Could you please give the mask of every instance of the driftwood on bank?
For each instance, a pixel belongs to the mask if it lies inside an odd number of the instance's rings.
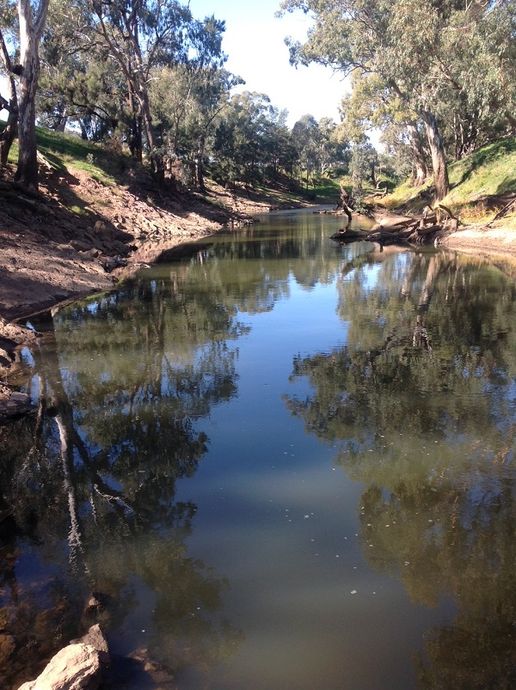
[[[458,228],[459,221],[447,207],[440,205],[433,209],[426,207],[421,215],[388,222],[381,222],[367,232],[363,231],[351,230],[348,224],[332,236],[331,239],[345,243],[360,241],[376,242],[382,245],[393,245],[416,246],[426,244],[435,244],[441,236]]]

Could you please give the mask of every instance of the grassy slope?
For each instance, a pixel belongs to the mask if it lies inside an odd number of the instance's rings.
[[[463,159],[448,166],[451,190],[442,203],[449,207],[467,221],[489,221],[503,204],[502,196],[516,192],[516,137],[509,137],[484,146]],[[419,210],[431,200],[431,181],[419,188],[411,187],[407,182],[400,185],[389,195],[379,202],[391,209],[402,207]]]
[[[117,184],[121,175],[134,164],[127,153],[108,149],[108,147],[83,140],[78,135],[57,132],[43,128],[37,128],[38,150],[57,171],[73,168],[82,170],[96,180],[108,186]],[[339,185],[337,181],[326,178],[322,178],[313,186],[306,190],[300,186],[295,190],[291,180],[281,180],[275,185],[256,184],[251,194],[258,199],[269,199],[272,205],[282,206],[311,203],[332,204],[339,199]],[[11,149],[9,160],[15,164],[18,154],[17,141]]]

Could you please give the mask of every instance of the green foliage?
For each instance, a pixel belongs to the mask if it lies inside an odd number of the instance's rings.
[[[312,175],[324,175],[337,166],[346,169],[349,161],[349,153],[347,141],[343,139],[337,126],[330,118],[322,118],[319,122],[311,115],[305,115],[296,122],[292,129],[292,141],[298,155],[298,165],[305,173],[307,182]]]
[[[223,183],[241,181],[248,183],[265,180],[288,166],[292,155],[292,149],[288,129],[285,123],[287,113],[274,107],[265,94],[246,92],[234,95],[227,104],[223,111],[216,131],[213,149],[215,161],[212,167],[215,178]]]
[[[348,136],[358,137],[371,125],[402,127],[412,121],[425,121],[431,154],[437,194],[446,192],[444,144],[457,160],[482,144],[511,132],[515,123],[513,114],[516,95],[514,32],[516,8],[515,2],[469,3],[398,0],[391,2],[384,0],[330,0],[326,2],[315,0],[285,0],[282,5],[283,11],[301,10],[312,15],[313,25],[304,44],[289,41],[292,61],[306,63],[313,61],[332,66],[346,74],[354,73],[353,95],[343,103],[345,126]]]

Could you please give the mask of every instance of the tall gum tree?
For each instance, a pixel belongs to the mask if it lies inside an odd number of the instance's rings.
[[[38,186],[38,172],[35,124],[36,108],[36,94],[40,69],[39,46],[47,15],[49,0],[41,0],[37,3],[32,4],[29,0],[18,0],[19,39],[20,47],[20,64],[21,68],[20,81],[19,114],[18,128],[19,148],[18,165],[15,180],[28,189],[37,190]]]
[[[438,86],[448,78],[442,72],[442,32],[455,8],[454,0],[440,0],[436,2],[412,0],[311,0],[283,0],[282,11],[300,10],[313,16],[314,23],[304,44],[289,42],[292,61],[306,63],[314,61],[331,66],[347,74],[357,71],[363,74],[376,74],[383,80],[394,98],[399,98],[415,117],[423,122],[432,158],[436,196],[439,200],[445,196],[449,188],[444,146],[438,123],[437,110],[439,95]]]
[[[88,6],[92,27],[110,51],[110,55],[125,77],[132,120],[130,147],[134,157],[141,160],[143,149],[143,137],[146,141],[153,173],[158,178],[163,177],[163,158],[160,154],[160,144],[157,140],[150,105],[149,87],[152,68],[169,65],[186,60],[187,47],[185,36],[192,17],[188,7],[184,7],[174,0],[90,0]]]
[[[0,28],[0,63],[5,74],[6,87],[8,91],[7,98],[0,94],[0,106],[8,111],[8,118],[4,128],[0,134],[0,166],[6,166],[10,150],[17,133],[18,113],[18,104],[16,84],[13,70],[14,68],[3,31]]]
[[[411,181],[414,187],[422,186],[428,175],[425,152],[418,127],[415,113],[406,107],[403,100],[398,96],[393,98],[391,89],[378,74],[365,74],[357,72],[353,74],[352,85],[352,91],[342,99],[341,106],[342,121],[341,128],[349,138],[360,140],[370,128],[378,128],[384,131],[393,127],[398,130],[400,139],[407,142],[411,158],[412,174]]]

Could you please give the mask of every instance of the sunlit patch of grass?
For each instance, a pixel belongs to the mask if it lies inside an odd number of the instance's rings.
[[[424,185],[415,188],[408,180],[397,186],[390,194],[388,194],[377,202],[388,209],[393,209],[404,205],[413,204],[414,206],[427,204],[426,200],[428,193],[432,186],[431,180],[427,180]]]
[[[49,162],[53,166],[61,170],[81,170],[97,181],[107,186],[113,186],[117,184],[116,175],[130,165],[128,154],[122,153],[115,153],[106,148],[106,146],[83,140],[77,134],[57,132],[45,128],[37,127],[37,134],[38,149]],[[17,147],[13,146],[13,155],[17,157]]]
[[[76,204],[72,204],[74,205],[67,206],[68,210],[77,215],[85,215],[86,212],[84,208]]]
[[[448,168],[451,190],[442,203],[461,215],[467,222],[479,222],[491,220],[498,210],[492,204],[486,203],[486,199],[516,191],[516,137],[508,137],[494,142],[479,149],[463,159],[450,164]],[[390,209],[405,206],[415,209],[421,208],[430,200],[432,189],[432,181],[428,180],[422,187],[415,188],[407,181],[397,186],[393,192],[377,202]]]

